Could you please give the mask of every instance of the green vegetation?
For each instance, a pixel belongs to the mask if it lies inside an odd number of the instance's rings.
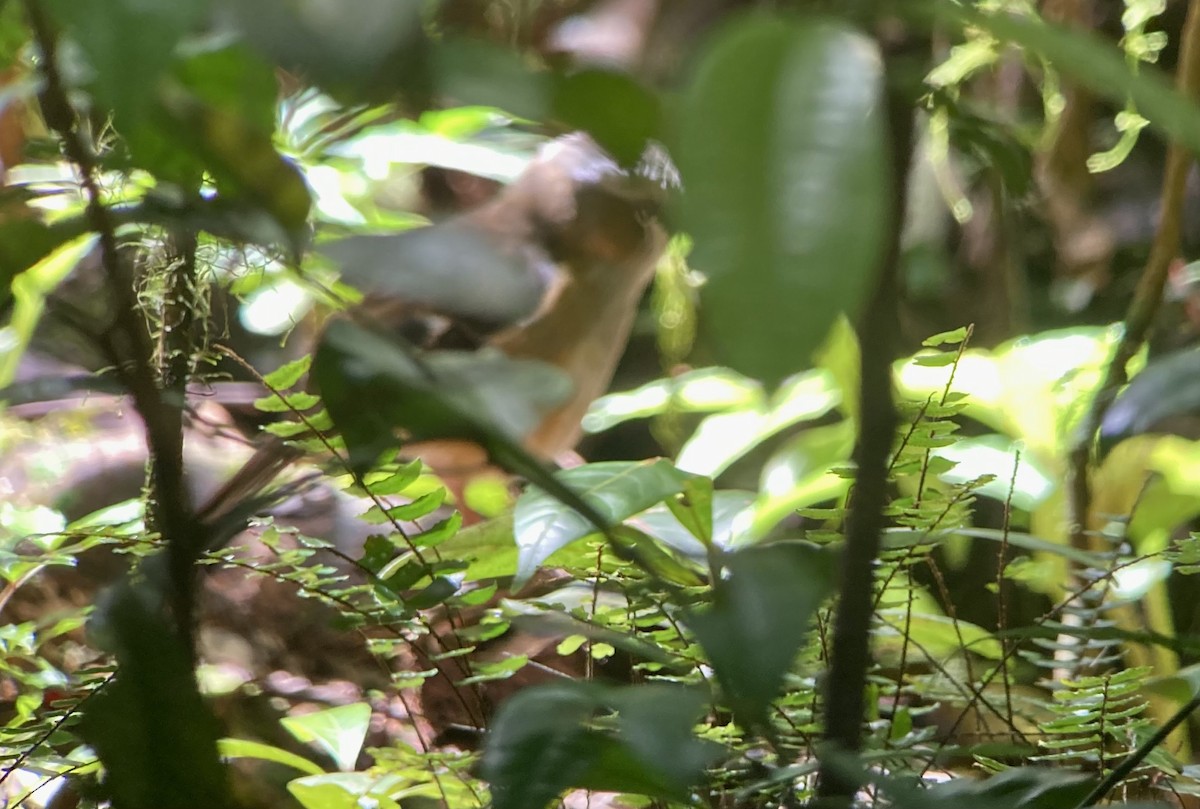
[[[1200,6],[1129,0],[1108,25],[1069,3],[808,4],[536,3],[160,0],[0,2],[0,192],[0,520],[0,805],[154,809],[255,806],[538,809],[547,805],[1063,809],[1101,804],[1190,806],[1200,792],[1196,747],[1200,519],[1200,354],[1187,346],[1200,330],[1186,278],[1188,176],[1200,138]],[[555,305],[550,272],[586,291],[571,326],[618,302],[594,353],[578,368],[534,324]],[[248,444],[274,451],[270,474],[220,489],[251,453]],[[632,343],[612,393],[591,401],[624,343],[637,304]],[[583,456],[609,460],[561,465],[588,401]],[[1117,207],[1153,222],[1118,245]],[[1153,180],[1103,182],[1148,164]]]

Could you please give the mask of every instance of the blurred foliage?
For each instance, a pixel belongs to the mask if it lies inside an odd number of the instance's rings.
[[[267,763],[285,773],[277,800],[304,807],[546,807],[571,790],[617,792],[641,806],[794,806],[815,796],[817,759],[891,806],[1069,807],[1117,794],[1136,800],[1200,794],[1187,731],[1162,738],[1196,703],[1194,628],[1175,625],[1195,605],[1200,449],[1163,422],[1195,419],[1194,353],[1147,359],[1105,424],[1083,548],[1064,521],[1071,447],[1116,347],[1120,328],[1080,325],[975,344],[971,326],[938,333],[892,366],[900,420],[891,446],[884,546],[875,565],[871,649],[863,748],[857,755],[820,746],[840,560],[855,511],[855,443],[862,440],[861,351],[855,328],[884,263],[896,260],[910,289],[895,314],[920,324],[913,287],[947,288],[951,238],[993,205],[1005,254],[1022,251],[1009,217],[1028,208],[1070,84],[1113,104],[1114,143],[1087,156],[1091,172],[1117,171],[1152,132],[1200,148],[1200,110],[1155,67],[1175,43],[1161,2],[1126,2],[1118,41],[1041,19],[1029,3],[925,3],[920,14],[862,4],[817,15],[771,4],[751,13],[652,2],[653,19],[600,47],[604,25],[641,19],[622,3],[294,2],[28,0],[0,5],[0,49],[14,64],[0,79],[0,385],[10,408],[0,422],[0,540],[0,613],[97,556],[120,562],[92,600],[8,621],[0,631],[0,783],[16,805],[49,806],[55,793],[117,808],[253,805],[232,764]],[[22,405],[126,389],[144,363],[164,411],[180,411],[179,366],[198,384],[247,373],[230,355],[245,355],[269,393],[255,403],[273,436],[337,461],[319,477],[369,530],[356,548],[289,528],[287,511],[253,499],[211,524],[193,552],[203,571],[235,571],[293,589],[372,653],[381,683],[350,704],[283,717],[270,741],[244,736],[214,708],[227,696],[256,697],[255,676],[224,686],[168,618],[179,598],[178,539],[161,520],[161,478],[136,500],[68,522],[66,500],[34,492],[68,476],[64,457],[25,457],[38,440],[65,453],[67,427],[20,418]],[[326,317],[380,293],[486,321],[520,319],[543,303],[523,272],[534,233],[508,233],[519,249],[505,254],[453,216],[495,198],[556,135],[583,129],[612,156],[610,175],[651,185],[667,201],[660,217],[681,231],[659,267],[652,316],[667,373],[594,402],[583,425],[596,434],[651,425],[671,457],[611,460],[554,471],[522,449],[521,438],[568,393],[557,368],[483,352],[428,352],[346,317],[334,317],[311,352],[305,345]],[[485,479],[460,490],[400,453],[404,442],[468,440],[528,486],[521,492]],[[406,733],[380,734],[382,700],[428,700],[440,682],[463,707],[483,749],[440,743],[406,702]],[[907,190],[894,187],[890,110],[922,128]],[[1030,105],[990,105],[988,84],[1014,64]],[[494,654],[502,637],[548,638],[555,667],[529,649]],[[551,673],[492,709],[487,688]],[[148,357],[115,336],[129,317],[150,339]],[[909,221],[889,221],[894,198],[910,199]]]

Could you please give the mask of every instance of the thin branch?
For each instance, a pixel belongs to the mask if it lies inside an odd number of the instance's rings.
[[[895,85],[909,70],[908,57],[896,48],[885,60],[887,88],[887,118],[892,174],[891,228],[875,289],[858,327],[861,350],[861,421],[859,442],[855,452],[857,471],[852,513],[849,517],[839,585],[839,601],[834,622],[826,704],[825,741],[837,752],[857,752],[861,746],[865,683],[870,661],[869,647],[875,572],[887,498],[889,460],[898,421],[893,397],[891,367],[897,320],[896,308],[901,229],[905,218],[907,177],[912,151],[913,109],[907,88]],[[823,759],[819,773],[818,798],[841,804],[848,803],[858,787],[834,761]]]

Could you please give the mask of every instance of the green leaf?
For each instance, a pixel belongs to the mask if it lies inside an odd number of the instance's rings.
[[[275,132],[279,85],[273,68],[240,42],[229,44],[227,37],[215,37],[189,49],[188,57],[176,65],[173,75],[196,96],[206,103],[224,109],[235,115],[250,128],[269,135]]]
[[[586,69],[566,75],[557,83],[552,104],[552,114],[573,129],[585,130],[622,165],[632,167],[641,158],[649,141],[658,138],[661,125],[661,110],[656,96],[626,73],[594,69]]]
[[[326,328],[314,359],[312,373],[331,418],[340,430],[350,451],[350,466],[361,476],[386,448],[397,446],[396,429],[404,429],[411,440],[456,439],[475,441],[484,447],[497,462],[521,464],[520,474],[539,475],[538,467],[516,444],[546,413],[566,396],[568,384],[564,376],[553,367],[536,362],[511,360],[497,352],[439,352],[424,355],[398,341],[343,320],[335,320]]]
[[[201,698],[192,669],[191,654],[165,620],[161,599],[145,580],[135,585],[123,581],[105,595],[95,612],[91,628],[115,654],[120,668],[113,682],[85,702],[80,730],[81,737],[95,750],[105,769],[104,785],[113,805],[129,809],[193,809],[198,806],[229,807],[233,805],[217,746],[219,726]]]
[[[521,691],[504,703],[494,720],[480,765],[480,775],[492,785],[493,809],[540,809],[585,775],[595,754],[585,723],[599,707],[592,692],[576,683],[554,683]]]
[[[775,392],[768,403],[712,415],[703,420],[689,441],[681,448],[677,462],[681,468],[698,474],[717,475],[768,439],[786,428],[799,422],[817,419],[826,414],[842,401],[842,395],[831,374],[822,369],[796,375]]]
[[[620,522],[682,492],[690,476],[663,459],[643,462],[611,462],[591,464],[560,472],[555,476],[559,484],[573,491],[610,523]],[[597,528],[589,519],[562,503],[559,496],[532,486],[518,501],[514,513],[514,533],[518,550],[518,561],[513,588],[517,588],[526,583],[542,562],[559,549],[596,532]]]
[[[647,418],[669,412],[709,412],[756,405],[763,399],[761,385],[726,368],[712,367],[696,369],[677,376],[652,381],[634,390],[606,395],[592,404],[583,422],[585,430],[593,433],[605,430],[630,419]]]
[[[1142,63],[1133,71],[1121,52],[1109,42],[1090,32],[1051,25],[1035,17],[1005,13],[983,13],[968,5],[940,2],[938,9],[940,14],[960,24],[980,27],[1002,40],[1014,43],[1048,60],[1053,66],[1099,96],[1122,106],[1131,101],[1138,112],[1162,133],[1193,150],[1200,150],[1200,107],[1173,88],[1164,74],[1152,65]]]
[[[686,801],[688,787],[698,781],[720,747],[695,739],[691,731],[704,706],[702,694],[669,685],[605,688],[589,683],[563,682],[523,690],[503,705],[493,724],[480,767],[481,775],[492,784],[493,809],[541,809],[568,788],[631,793],[671,800]],[[587,722],[596,713],[610,709],[618,711],[616,733],[606,733],[588,727]]]
[[[713,485],[710,478],[698,477],[686,481],[683,493],[667,500],[666,504],[672,515],[697,539],[706,547],[711,547],[713,543],[714,499]]]
[[[636,555],[639,564],[658,578],[682,586],[697,586],[705,582],[703,578],[691,567],[683,563],[648,535],[634,528],[627,526],[615,526],[608,537],[614,546],[625,551],[628,556]]]
[[[298,168],[276,150],[270,132],[264,132],[245,120],[233,109],[208,104],[180,89],[163,96],[163,105],[173,124],[180,142],[205,160],[205,169],[212,174],[224,195],[247,200],[267,213],[297,242],[307,221],[311,202],[308,186]]]
[[[937,809],[968,806],[978,809],[1058,809],[1076,806],[1089,792],[1093,782],[1090,776],[1053,768],[1016,767],[982,780],[959,778],[927,788],[910,788],[907,793],[894,795],[894,805],[902,809]]]
[[[685,620],[705,650],[736,716],[746,727],[766,727],[768,707],[778,694],[809,628],[810,619],[831,588],[834,577],[833,556],[827,551],[805,543],[790,542],[745,549],[729,556],[725,565],[729,576],[715,584],[712,607]]]
[[[12,280],[11,291],[14,299],[11,316],[6,327],[5,345],[0,348],[0,388],[4,388],[14,379],[19,361],[34,334],[44,308],[46,299],[94,247],[97,238],[94,234],[86,233],[67,242],[59,244],[33,266],[20,273]],[[0,231],[0,245],[11,234]],[[0,253],[11,255],[6,248],[0,248]],[[40,252],[44,243],[31,252]]]
[[[320,775],[324,773],[321,767],[308,759],[286,750],[267,744],[243,739],[226,738],[219,740],[218,750],[224,760],[247,758],[269,761],[291,767],[310,775]]]
[[[519,54],[514,49],[486,42],[461,38],[448,38],[433,49],[432,62],[439,94],[463,105],[479,105],[501,109],[510,114],[532,120],[543,120],[547,117],[552,89],[549,76],[532,71]]]
[[[176,46],[208,12],[208,0],[183,0],[148,3],[141,0],[91,0],[84,2],[69,0],[54,0],[48,5],[55,18],[70,35],[92,68],[92,89],[98,106],[114,111],[118,130],[138,126],[150,107],[161,78],[174,59]]]
[[[749,525],[749,518],[743,516],[753,506],[756,496],[755,492],[734,490],[714,491],[711,507],[712,518],[711,543],[719,548],[730,548],[745,538],[745,530]],[[703,561],[708,554],[705,545],[695,537],[695,533],[681,522],[676,515],[677,508],[673,509],[666,504],[652,508],[628,522],[668,546],[696,561]]]
[[[31,268],[66,242],[84,235],[88,230],[87,224],[80,218],[70,219],[51,225],[32,218],[17,217],[0,224],[0,303],[7,296],[9,285],[17,275]]]
[[[359,235],[321,245],[318,251],[341,266],[343,280],[367,295],[398,299],[445,314],[467,317],[487,325],[508,325],[530,317],[543,300],[546,285],[537,266],[492,240],[479,228],[459,219],[433,226],[413,229],[396,234]]]
[[[399,793],[407,784],[398,777],[389,775],[381,776],[374,772],[346,772],[342,773],[326,773],[294,779],[287,784],[288,791],[304,809],[361,809],[366,805],[378,809],[401,809],[400,803],[389,795]]]
[[[641,686],[610,690],[608,703],[618,711],[618,734],[643,764],[660,770],[680,793],[698,781],[721,748],[717,745],[696,739],[692,729],[705,712],[706,700],[702,691],[664,684],[649,684]]]
[[[225,4],[249,44],[278,66],[302,76],[348,102],[394,101],[401,93],[417,108],[425,108],[430,92],[428,44],[424,33],[421,4],[380,0],[358,0],[350,14],[339,0],[256,0],[250,3],[228,0]]]
[[[354,769],[369,727],[371,716],[371,707],[365,703],[356,703],[332,708],[304,715],[286,717],[280,720],[282,725],[301,742],[315,745],[329,754],[341,770],[349,771]]]
[[[753,535],[760,536],[796,510],[841,496],[849,488],[850,480],[834,472],[835,468],[849,464],[854,444],[854,426],[848,419],[835,424],[805,430],[791,439],[766,462],[762,474],[762,484],[753,525]]]
[[[690,262],[709,277],[701,292],[705,328],[734,368],[773,384],[806,364],[842,311],[856,315],[879,263],[889,223],[890,180],[883,123],[879,56],[871,40],[840,23],[817,19],[792,20],[758,14],[727,25],[704,56],[679,114],[679,165],[684,188],[684,222],[695,243]]]

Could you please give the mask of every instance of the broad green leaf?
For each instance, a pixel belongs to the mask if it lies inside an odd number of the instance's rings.
[[[753,535],[761,536],[798,509],[839,497],[848,490],[851,481],[833,470],[850,464],[855,438],[853,424],[847,419],[835,424],[804,430],[786,443],[763,467],[761,487],[752,528]]]
[[[430,91],[428,55],[421,4],[383,0],[359,0],[350,14],[339,0],[257,0],[251,3],[231,1],[224,3],[247,42],[273,63],[301,75],[348,102],[394,100],[401,93],[418,108],[425,108]]]
[[[244,739],[225,738],[218,741],[218,750],[223,759],[227,760],[243,758],[248,758],[269,761],[291,767],[310,775],[320,775],[325,772],[315,763],[295,753],[267,744]]]
[[[729,369],[714,367],[696,369],[675,377],[655,380],[631,391],[610,394],[594,401],[582,424],[588,432],[600,432],[628,420],[655,416],[668,412],[709,412],[756,405],[763,400],[762,388],[759,384]]]
[[[898,660],[901,648],[908,642],[914,644],[907,649],[910,659],[919,653],[928,655],[930,659],[943,663],[963,650],[993,660],[998,660],[1004,652],[998,640],[983,628],[965,621],[919,611],[908,613],[902,608],[889,608],[878,611],[887,626],[873,632],[873,645],[878,653],[893,652]],[[908,640],[900,635],[897,628],[903,628]]]
[[[1058,486],[1058,481],[1042,469],[1040,459],[1031,455],[1018,455],[1020,447],[1007,437],[994,435],[957,437],[950,445],[933,450],[933,455],[954,462],[954,467],[939,475],[940,480],[958,484],[965,484],[987,476],[994,476],[992,480],[974,488],[975,492],[1003,501],[1011,499],[1012,504],[1021,509],[1031,511],[1046,500]]]
[[[842,401],[842,395],[831,374],[822,369],[803,373],[786,382],[767,403],[712,415],[703,420],[691,438],[681,449],[677,462],[680,468],[698,474],[717,476],[739,459],[782,430],[799,422],[816,419],[826,414]]]
[[[14,211],[12,220],[0,224],[0,304],[6,299],[9,293],[9,286],[18,275],[42,261],[66,242],[83,236],[89,228],[83,218],[73,218],[51,225],[34,218],[22,217]]]
[[[610,542],[628,555],[636,555],[639,565],[659,579],[683,586],[697,586],[705,582],[693,567],[682,562],[669,551],[669,544],[665,548],[651,537],[640,531],[629,526],[621,525],[613,528],[609,536]]]
[[[678,522],[706,547],[711,547],[713,543],[714,503],[713,483],[710,478],[697,477],[685,482],[684,491],[674,498],[669,498],[665,504]]]
[[[721,749],[718,745],[696,739],[692,730],[705,711],[706,701],[702,691],[665,684],[648,684],[609,690],[608,703],[618,711],[618,736],[644,766],[659,770],[680,793],[698,781]]]
[[[148,3],[141,0],[93,0],[89,2],[56,0],[48,5],[55,18],[70,35],[92,69],[91,80],[94,96],[100,108],[114,111],[118,130],[138,126],[150,107],[161,78],[173,61],[177,44],[203,19],[209,8],[209,0],[183,0]]]
[[[591,464],[560,472],[556,476],[559,483],[575,492],[610,523],[617,523],[643,511],[682,491],[689,477],[665,459],[642,462],[612,462]],[[519,587],[531,577],[541,563],[557,550],[596,532],[596,526],[587,518],[561,502],[558,497],[532,486],[518,501],[514,513],[514,532],[519,556],[513,587]]]
[[[1138,112],[1162,133],[1193,150],[1200,150],[1200,107],[1173,88],[1164,74],[1153,65],[1141,63],[1136,71],[1131,69],[1124,55],[1111,43],[1090,32],[1051,25],[1035,17],[1006,13],[983,13],[968,5],[945,2],[938,5],[939,13],[962,24],[983,28],[1001,40],[1014,43],[1046,59],[1056,68],[1099,96],[1122,106],[1131,101]]]
[[[833,557],[828,551],[800,542],[782,542],[738,551],[727,558],[728,577],[715,584],[712,608],[685,619],[706,652],[724,692],[740,722],[749,727],[765,727],[769,705],[779,694],[809,627],[811,617],[830,590],[834,579]]]
[[[755,15],[727,24],[704,55],[680,110],[677,155],[685,194],[683,220],[695,243],[690,262],[709,278],[702,290],[703,325],[734,368],[772,383],[805,366],[842,311],[855,316],[876,272],[889,226],[890,176],[882,115],[881,62],[872,40],[836,21]]]
[[[650,140],[660,138],[661,114],[658,99],[651,91],[637,82],[627,73],[594,69],[585,69],[565,76],[557,83],[552,103],[552,114],[571,128],[585,130],[622,165],[632,167],[638,162]]]
[[[206,103],[224,109],[235,115],[248,127],[268,135],[275,132],[279,87],[274,68],[248,49],[243,42],[231,43],[223,36],[189,49],[187,58],[178,62],[173,73],[191,92]]]
[[[406,784],[406,780],[394,775],[379,775],[373,772],[341,772],[306,776],[292,780],[287,784],[288,790],[304,809],[362,809],[367,806],[377,809],[401,809],[400,801],[390,796],[401,793]]]
[[[96,242],[95,234],[84,234],[68,242],[59,244],[33,266],[21,272],[12,280],[11,289],[14,300],[11,315],[7,324],[0,332],[0,388],[4,388],[12,382],[22,355],[32,338],[44,308],[46,298],[93,248]],[[0,252],[8,253],[5,248],[0,248]],[[6,234],[0,234],[1,243]]]
[[[582,684],[565,682],[522,690],[505,702],[493,722],[480,765],[480,775],[491,784],[494,809],[540,809],[587,774],[595,752],[585,723],[599,707],[594,694]]]
[[[525,465],[537,465],[515,445],[567,392],[567,382],[559,371],[541,363],[510,360],[497,352],[477,353],[437,352],[425,355],[393,339],[342,320],[330,322],[315,355],[312,373],[329,413],[349,447],[351,467],[361,474],[371,467],[385,448],[397,446],[396,429],[403,429],[411,440],[460,439],[478,442],[501,464],[528,459]],[[521,468],[520,473],[538,474],[536,469]]]
[[[149,581],[123,581],[103,596],[92,618],[91,630],[117,658],[118,674],[107,687],[91,696],[83,706],[80,735],[95,751],[105,769],[104,785],[114,805],[130,809],[186,809],[233,806],[225,770],[217,753],[219,725],[201,698],[192,667],[191,654],[166,621],[161,596],[151,582],[161,579],[143,567]],[[161,561],[162,557],[154,557],[147,562]]]
[[[553,89],[548,75],[531,70],[518,52],[492,43],[462,38],[448,38],[436,45],[432,52],[433,70],[439,94],[454,99],[457,104],[478,105],[499,108],[512,115],[533,120],[547,119]]]
[[[725,549],[731,548],[746,538],[750,522],[750,510],[756,498],[755,492],[734,490],[720,490],[713,493],[711,507],[711,541],[713,545]],[[693,560],[702,561],[706,558],[707,552],[704,544],[697,539],[693,531],[680,522],[675,510],[664,504],[655,507],[631,519],[629,523]]]
[[[896,790],[892,793],[893,805],[901,809],[954,809],[968,805],[974,809],[1058,809],[1077,806],[1095,784],[1092,776],[1061,769],[1042,767],[1015,767],[981,780],[958,778],[926,788],[914,788],[902,781],[896,781]]]
[[[344,771],[353,770],[365,739],[371,717],[371,707],[365,703],[354,703],[307,714],[286,717],[280,720],[282,725],[301,742],[314,744],[329,754],[339,768]]]
[[[465,317],[486,324],[506,324],[520,322],[533,314],[543,299],[546,284],[535,265],[487,237],[481,229],[458,219],[430,227],[418,228],[394,234],[354,236],[322,245],[318,251],[341,266],[343,280],[367,295],[399,299],[443,313]]]
[[[205,160],[205,169],[215,177],[218,188],[227,196],[244,199],[265,211],[297,242],[307,221],[311,205],[309,189],[298,168],[276,150],[270,134],[245,120],[234,110],[204,103],[182,90],[163,95],[164,106],[177,128],[181,142]]]
[[[671,800],[686,801],[687,789],[699,779],[719,748],[694,738],[691,729],[705,706],[701,694],[667,685],[604,688],[591,683],[563,682],[523,690],[505,703],[494,721],[480,767],[481,775],[491,783],[494,809],[541,809],[569,787],[631,793]],[[585,724],[594,714],[614,709],[618,712],[616,733],[593,730]]]

